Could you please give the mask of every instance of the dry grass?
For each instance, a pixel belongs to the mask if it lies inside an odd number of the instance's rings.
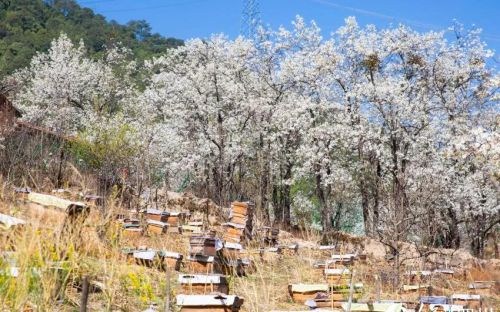
[[[11,185],[0,179],[0,212],[30,220],[30,224],[19,232],[1,232],[0,243],[3,252],[12,252],[10,257],[20,271],[16,279],[8,274],[12,264],[5,260],[0,263],[0,311],[29,311],[29,307],[36,311],[77,311],[81,297],[77,287],[85,275],[100,285],[100,291],[90,294],[89,311],[142,311],[152,303],[157,303],[159,308],[163,309],[167,285],[165,272],[137,265],[120,253],[123,247],[144,247],[173,251],[188,255],[188,238],[180,235],[145,236],[136,238],[122,238],[120,226],[113,220],[113,212],[123,212],[123,208],[117,203],[116,196],[108,199],[105,216],[95,208],[77,231],[68,232],[63,229],[64,219],[59,213],[33,213],[34,208],[14,199]],[[326,283],[325,279],[313,266],[314,261],[328,258],[328,254],[309,248],[301,248],[298,255],[284,255],[273,260],[265,261],[253,254],[252,259],[255,265],[254,272],[245,277],[230,277],[230,292],[245,298],[244,311],[298,310],[305,307],[291,302],[288,293],[288,285],[294,283]],[[364,299],[376,299],[375,275],[382,270],[391,270],[389,263],[369,259],[367,264],[356,265],[357,281],[365,281]],[[474,279],[497,278],[498,274],[492,275],[479,268],[472,271],[469,277],[459,277],[446,282],[435,283],[449,292],[466,292],[465,286]],[[287,244],[298,242],[304,246],[313,246],[320,238],[318,233],[311,231],[281,237],[281,242]],[[390,285],[384,284],[381,290],[381,299],[395,299],[399,297]],[[170,280],[172,298],[180,291],[176,283],[177,273],[173,273]],[[247,248],[251,250],[260,247],[254,242]],[[81,184],[79,188],[88,190],[87,185]],[[499,299],[493,299],[492,304],[497,304]]]

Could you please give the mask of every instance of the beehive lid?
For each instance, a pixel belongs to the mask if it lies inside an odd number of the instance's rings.
[[[67,212],[74,212],[72,211],[80,212],[87,208],[86,204],[81,202],[75,202],[61,198],[56,196],[38,193],[30,192],[28,195],[28,200],[34,203],[39,204],[43,206],[49,207],[53,207],[64,210]]]
[[[446,304],[447,302],[447,297],[445,296],[421,296],[419,300],[420,303],[431,304]]]
[[[481,296],[480,295],[466,294],[454,294],[450,297],[454,300],[480,300],[481,298]]]
[[[222,224],[222,226],[227,226],[239,229],[245,229],[245,225],[243,225],[231,222],[226,223]]]
[[[170,258],[179,259],[183,258],[183,255],[179,253],[167,251],[159,251],[159,255],[163,257]]]
[[[422,289],[428,288],[430,286],[428,285],[403,285],[403,290],[406,291]]]
[[[200,226],[186,225],[182,225],[181,227],[183,231],[194,232],[202,234],[202,230]]]
[[[148,225],[153,225],[157,226],[164,227],[168,226],[168,223],[163,222],[155,220],[148,219],[147,222]]]
[[[375,303],[371,304],[357,303],[352,303],[351,306],[351,311],[363,312],[367,311],[374,312],[399,312],[403,310],[403,307],[401,303]],[[345,311],[347,311],[348,305],[348,303],[343,303],[341,308]]]
[[[170,211],[165,213],[169,216],[177,217],[186,214],[182,212],[176,212]]]
[[[339,268],[341,269],[335,268],[333,269],[325,269],[325,271],[324,271],[326,275],[344,275],[351,274],[350,270],[345,268]]]
[[[337,259],[342,260],[355,258],[357,256],[354,254],[344,254],[342,255],[332,255],[331,258],[333,259]]]
[[[194,255],[190,255],[188,258],[189,261],[193,261],[200,262],[210,263],[214,262],[214,257],[212,256]]]
[[[8,228],[19,225],[23,225],[27,222],[23,220],[18,218],[13,217],[8,215],[2,214],[0,214],[0,224],[4,226],[4,227],[8,229]]]
[[[322,245],[324,246],[319,246],[318,249],[321,250],[335,250],[335,246],[333,245]]]
[[[329,288],[328,284],[292,284],[291,287],[291,291],[294,292],[300,293],[315,292],[328,292]]]
[[[225,241],[224,246],[225,248],[232,249],[242,250],[243,249],[242,245],[238,243],[226,242]]]
[[[145,251],[135,251],[133,254],[134,258],[146,260],[153,260],[155,257],[157,253],[156,251],[152,250],[149,250]]]
[[[182,306],[189,306],[193,307],[200,306],[233,306],[240,298],[236,296],[232,295],[176,295],[176,301],[177,305]]]
[[[419,275],[424,276],[428,276],[432,275],[432,272],[427,270],[421,270],[423,271],[416,270],[414,271],[409,271],[404,274],[406,275],[415,276]]]
[[[149,208],[145,210],[146,214],[159,215],[167,214],[165,212],[160,210]]]
[[[178,282],[181,284],[220,284],[223,280],[224,282],[224,277],[221,275],[213,275],[193,274],[180,274],[178,278]]]

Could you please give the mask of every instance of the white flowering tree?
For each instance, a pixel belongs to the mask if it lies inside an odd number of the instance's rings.
[[[59,38],[54,40],[46,53],[38,53],[32,60],[28,67],[17,72],[13,77],[18,83],[20,87],[14,98],[14,103],[22,112],[25,121],[42,126],[66,136],[72,136],[76,138],[73,142],[79,157],[86,158],[88,164],[93,168],[98,168],[105,184],[114,184],[120,172],[130,171],[129,167],[133,167],[132,160],[138,148],[136,132],[131,123],[130,105],[136,102],[137,90],[131,75],[136,69],[129,50],[117,47],[108,50],[103,58],[92,58],[87,55],[83,41],[76,45],[63,33]]]
[[[214,36],[208,41],[194,39],[166,56],[152,61],[148,67],[159,70],[152,76],[150,84],[144,94],[144,101],[148,104],[147,110],[161,122],[162,133],[168,133],[168,137],[181,144],[172,149],[166,150],[162,154],[176,154],[178,168],[172,168],[176,172],[183,171],[192,173],[195,179],[205,185],[206,195],[213,198],[218,202],[225,204],[238,187],[235,181],[243,179],[245,174],[244,161],[252,152],[249,148],[252,136],[248,134],[249,120],[253,117],[254,109],[248,99],[248,94],[252,85],[252,73],[248,64],[256,50],[250,41],[242,39],[230,41],[221,36]]]
[[[76,45],[63,33],[58,39],[54,40],[48,52],[37,54],[32,60],[29,67],[17,73],[16,77],[22,86],[16,97],[14,102],[23,112],[23,119],[67,134],[74,133],[84,128],[96,118],[104,116],[111,116],[121,109],[122,104],[131,96],[131,90],[124,79],[117,79],[112,64],[119,56],[117,51],[112,51],[107,60],[94,60],[88,57],[83,42]]]

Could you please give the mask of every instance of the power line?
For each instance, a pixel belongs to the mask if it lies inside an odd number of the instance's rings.
[[[152,6],[143,7],[131,8],[116,9],[106,10],[99,10],[99,13],[104,13],[123,12],[127,12],[138,11],[149,10],[179,6],[193,4],[209,1],[209,0],[190,0],[186,1],[179,1],[172,3],[165,4]],[[110,2],[116,0],[107,0]]]
[[[342,5],[331,1],[325,0],[309,0],[309,1],[333,7],[350,11],[361,14],[391,21],[399,21],[412,26],[431,30],[440,29],[446,29],[442,25],[438,25],[429,23],[412,20],[384,14],[377,12],[354,7]],[[483,34],[482,38],[492,41],[496,41],[500,42],[500,37],[495,35]]]

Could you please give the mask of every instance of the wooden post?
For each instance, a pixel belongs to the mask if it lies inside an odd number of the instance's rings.
[[[63,142],[60,150],[59,162],[58,167],[58,171],[56,184],[57,188],[60,188],[62,186],[63,174],[63,166],[65,154],[64,153],[65,144],[63,140]]]
[[[165,312],[169,312],[170,310],[170,290],[171,286],[170,275],[170,268],[167,264],[166,269],[166,280],[167,278],[166,285],[166,299],[165,308]]]
[[[83,280],[82,289],[82,294],[80,306],[80,312],[87,312],[87,306],[89,294],[89,281],[88,276],[85,276]]]
[[[347,308],[346,312],[351,312],[351,307],[353,294],[354,288],[354,282],[355,270],[353,270],[351,275],[350,288],[348,302]]]

